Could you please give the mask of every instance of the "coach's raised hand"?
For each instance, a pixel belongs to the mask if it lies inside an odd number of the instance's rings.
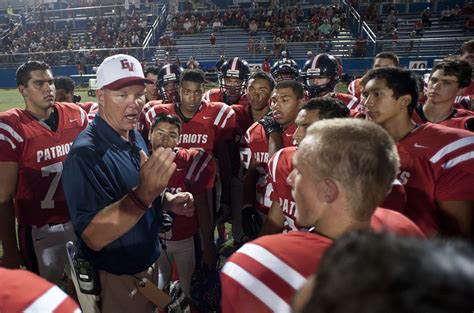
[[[140,152],[141,167],[140,172],[140,180],[135,192],[136,196],[145,203],[149,204],[157,197],[160,195],[167,186],[170,178],[176,169],[176,165],[174,162],[175,154],[171,149],[157,148],[148,159],[146,155],[141,149]]]

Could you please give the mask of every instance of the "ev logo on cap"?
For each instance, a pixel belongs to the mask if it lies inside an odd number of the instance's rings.
[[[122,69],[127,69],[132,72],[134,71],[134,63],[130,64],[127,59],[122,59],[121,61],[120,59],[121,66],[122,64]]]

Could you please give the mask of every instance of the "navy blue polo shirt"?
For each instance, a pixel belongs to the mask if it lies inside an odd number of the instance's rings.
[[[97,114],[94,120],[76,139],[64,164],[63,175],[63,186],[66,196],[68,207],[78,240],[78,244],[85,257],[98,268],[114,274],[135,274],[145,270],[159,257],[158,220],[155,210],[151,209],[146,212],[133,228],[98,252],[88,248],[81,238],[81,234],[95,216],[99,212],[105,207],[123,198],[130,190],[138,185],[140,162],[139,150],[147,151],[144,140],[136,130],[130,132],[131,143],[125,140]]]

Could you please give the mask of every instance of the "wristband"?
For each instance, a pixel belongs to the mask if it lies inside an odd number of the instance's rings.
[[[140,200],[136,195],[134,190],[131,190],[128,195],[129,195],[129,197],[136,206],[140,209],[145,212],[151,207],[151,205],[147,205]]]

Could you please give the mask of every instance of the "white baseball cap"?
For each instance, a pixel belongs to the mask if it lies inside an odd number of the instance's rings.
[[[97,88],[99,89],[104,88],[112,90],[117,90],[127,86],[138,84],[153,83],[153,82],[145,78],[141,64],[137,59],[129,55],[122,54],[118,54],[106,58],[101,64],[97,70]]]

